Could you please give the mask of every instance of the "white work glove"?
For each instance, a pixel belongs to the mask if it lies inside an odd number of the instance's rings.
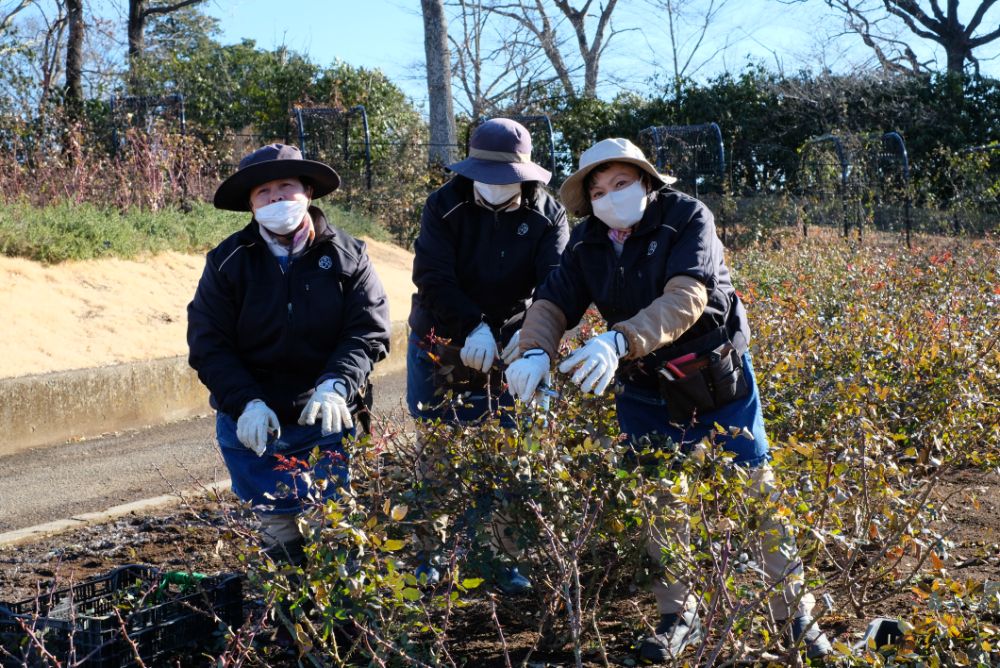
[[[500,356],[505,365],[509,366],[520,357],[519,344],[520,330],[517,330],[503,350]]]
[[[298,425],[314,425],[319,414],[321,418],[321,432],[323,436],[350,428],[354,426],[346,399],[348,392],[346,384],[342,379],[329,379],[318,385],[298,418]]]
[[[280,424],[276,415],[263,400],[255,399],[246,404],[244,410],[237,420],[237,438],[241,443],[260,457],[265,454],[269,431],[275,432],[275,438],[280,438]]]
[[[546,352],[538,347],[525,352],[523,356],[512,363],[507,369],[505,373],[510,393],[516,398],[528,403],[533,399],[539,383],[544,379],[550,368],[550,359]]]
[[[617,369],[619,359],[628,352],[628,344],[624,335],[620,332],[613,330],[594,337],[564,360],[559,366],[559,372],[567,373],[576,369],[571,379],[585,392],[591,392],[596,395],[602,394],[612,380]]]
[[[460,352],[461,361],[465,366],[485,373],[489,372],[497,355],[497,346],[490,327],[485,323],[480,323],[468,336],[464,345]]]

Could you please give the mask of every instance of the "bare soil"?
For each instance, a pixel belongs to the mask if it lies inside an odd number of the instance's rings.
[[[0,338],[0,378],[92,367],[187,354],[186,307],[193,296],[204,266],[204,255],[170,252],[134,260],[104,259],[46,265],[21,258],[0,256],[0,310],[6,321],[4,336]],[[389,297],[391,320],[404,322],[408,316],[412,292],[412,253],[391,244],[365,239],[370,257]]]

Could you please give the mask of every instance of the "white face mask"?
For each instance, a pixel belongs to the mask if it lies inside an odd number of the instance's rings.
[[[476,181],[474,187],[476,192],[482,200],[494,206],[498,206],[506,203],[510,201],[521,192],[521,183],[505,184],[487,184]]]
[[[260,208],[254,212],[255,219],[270,232],[277,235],[286,235],[297,229],[301,224],[307,212],[309,202],[296,199],[278,201]]]
[[[611,229],[626,229],[638,223],[642,218],[648,201],[647,192],[641,180],[637,180],[624,189],[608,193],[602,197],[591,202],[594,214]]]

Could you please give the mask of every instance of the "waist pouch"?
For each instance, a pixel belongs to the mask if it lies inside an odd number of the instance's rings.
[[[693,350],[686,354],[667,360],[656,368],[660,394],[665,399],[671,421],[686,424],[696,415],[709,413],[749,395],[751,390],[744,373],[742,356],[745,351],[731,342],[725,330],[721,328],[700,339],[705,347]]]
[[[489,374],[467,367],[462,363],[460,355],[461,347],[443,343],[437,342],[431,344],[429,352],[435,360],[436,366],[433,378],[435,388],[457,392],[463,392],[484,393],[488,385],[492,396],[499,396],[501,389],[502,373],[498,370],[493,368]]]

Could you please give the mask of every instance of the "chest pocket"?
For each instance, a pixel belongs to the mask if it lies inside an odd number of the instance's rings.
[[[308,256],[298,268],[299,275],[295,277],[292,322],[297,334],[309,337],[311,342],[322,345],[333,345],[338,339],[346,317],[345,310],[346,306],[345,287],[350,277],[345,274],[334,256],[320,253],[315,256]]]

